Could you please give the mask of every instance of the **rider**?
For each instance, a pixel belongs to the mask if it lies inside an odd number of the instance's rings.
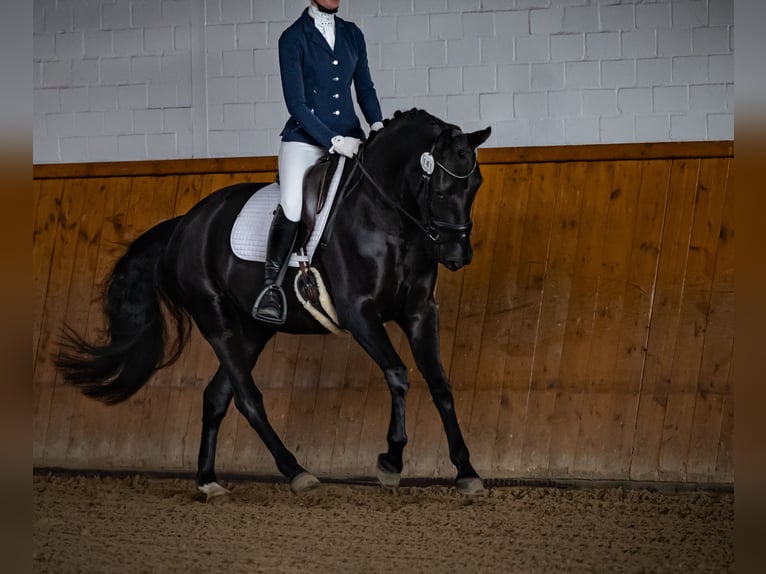
[[[369,69],[364,36],[356,25],[336,16],[340,0],[313,0],[298,19],[279,38],[279,59],[283,94],[290,117],[281,133],[282,140],[278,158],[281,199],[270,228],[266,252],[264,289],[256,300],[252,313],[256,318],[275,323],[283,321],[282,299],[280,295],[282,272],[296,237],[302,211],[302,182],[305,171],[328,151],[351,158],[356,154],[364,134],[355,112],[351,89],[353,81],[359,106],[372,131],[382,129],[382,113]]]

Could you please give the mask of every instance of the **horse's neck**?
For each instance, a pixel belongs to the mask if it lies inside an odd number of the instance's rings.
[[[421,126],[387,132],[383,130],[370,148],[364,154],[362,160],[371,181],[365,181],[368,176],[362,176],[362,184],[365,189],[365,194],[370,196],[372,203],[361,209],[369,209],[371,218],[384,217],[390,222],[400,222],[407,218],[392,204],[400,206],[416,219],[420,219],[419,196],[423,189],[422,170],[412,171],[412,164],[418,161],[423,153],[431,151],[436,135],[430,127]],[[385,194],[384,198],[379,196]]]

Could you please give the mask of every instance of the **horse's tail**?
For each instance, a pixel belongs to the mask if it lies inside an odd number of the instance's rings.
[[[169,298],[162,287],[163,275],[162,258],[171,234],[181,220],[177,217],[160,223],[137,238],[115,265],[104,286],[105,343],[101,345],[90,344],[70,327],[64,326],[61,352],[55,362],[67,382],[80,388],[84,394],[109,404],[113,404],[126,400],[138,391],[156,371],[173,363],[179,358],[189,338],[190,320],[186,311]],[[175,331],[175,337],[166,351],[168,323]]]

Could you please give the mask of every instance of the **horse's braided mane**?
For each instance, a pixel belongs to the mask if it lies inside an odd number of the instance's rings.
[[[402,121],[411,122],[420,118],[429,124],[438,126],[442,129],[453,126],[434,116],[424,110],[416,108],[412,108],[406,111],[398,110],[394,113],[393,118],[383,120],[384,126],[394,125]]]

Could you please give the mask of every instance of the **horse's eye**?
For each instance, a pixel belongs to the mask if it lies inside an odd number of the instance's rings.
[[[462,159],[466,157],[467,157],[467,155],[466,150],[462,149],[461,148],[458,152],[458,156]]]

